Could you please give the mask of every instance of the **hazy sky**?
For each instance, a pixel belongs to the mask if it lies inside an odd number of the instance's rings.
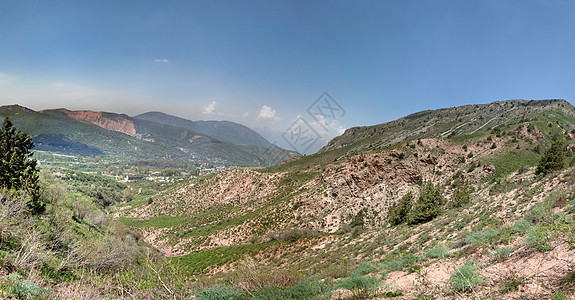
[[[239,122],[259,130],[270,139],[273,131],[281,134],[300,115],[310,122],[314,121],[306,110],[324,92],[328,92],[346,113],[329,124],[330,132],[321,135],[328,138],[352,126],[378,124],[420,110],[512,99],[563,98],[572,102],[575,89],[575,1],[484,0],[420,1],[150,1],[35,1],[0,1],[0,104],[20,104],[35,109],[62,107],[120,112],[133,115],[149,111],[162,111],[190,119],[226,119]]]

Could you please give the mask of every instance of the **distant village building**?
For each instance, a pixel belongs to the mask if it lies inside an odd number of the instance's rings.
[[[127,175],[125,180],[128,181],[142,180],[144,177],[145,176],[135,175]]]

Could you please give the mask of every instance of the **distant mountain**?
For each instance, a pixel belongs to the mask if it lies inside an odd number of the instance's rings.
[[[227,142],[238,144],[246,144],[264,147],[268,147],[272,144],[259,134],[246,126],[236,123],[228,121],[193,121],[170,115],[160,112],[148,112],[146,113],[135,116],[136,119],[152,121],[157,123],[184,128]]]
[[[40,111],[36,111],[17,105],[0,107],[0,116],[9,116],[16,126],[32,136],[36,144],[36,149],[80,154],[85,155],[103,155],[107,154],[149,158],[153,157],[162,158],[187,159],[210,162],[260,166],[272,164],[298,154],[277,147],[269,149],[264,147],[253,145],[240,145],[220,140],[189,129],[162,124],[150,121],[133,118],[126,115],[106,112],[82,111],[72,111],[65,109],[55,109]]]

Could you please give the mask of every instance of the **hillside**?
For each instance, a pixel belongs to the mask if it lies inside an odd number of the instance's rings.
[[[353,128],[333,140],[319,153],[260,171],[236,170],[194,180],[159,193],[145,203],[124,207],[114,213],[121,222],[140,231],[147,241],[188,268],[196,276],[208,275],[213,280],[228,280],[253,261],[272,274],[296,272],[321,278],[334,278],[340,294],[351,297],[356,291],[339,284],[348,280],[371,280],[378,285],[366,295],[393,295],[407,299],[430,297],[457,299],[472,297],[483,298],[542,299],[557,295],[556,291],[572,293],[575,223],[573,216],[575,208],[573,184],[575,169],[572,163],[566,168],[546,176],[536,175],[536,167],[544,151],[554,140],[570,146],[573,142],[575,127],[575,108],[564,100],[523,101],[513,100],[421,112],[381,125]],[[397,225],[390,224],[390,208],[398,206],[398,201],[412,197],[409,218]],[[416,204],[430,198],[434,199],[431,217],[422,215],[428,212]],[[572,151],[566,152],[567,162],[574,161]]]
[[[18,127],[27,132],[33,137],[39,150],[44,150],[85,155],[118,155],[130,157],[184,159],[196,161],[258,166],[270,165],[279,158],[285,159],[297,154],[279,148],[269,149],[254,145],[242,145],[225,142],[209,136],[187,129],[129,117],[125,115],[105,112],[81,111],[72,111],[65,109],[46,110],[37,112],[21,106],[2,106],[0,110],[0,116],[9,116]]]
[[[213,137],[219,140],[235,144],[245,144],[254,145],[266,148],[272,144],[256,132],[245,126],[240,124],[228,121],[193,121],[159,112],[149,112],[133,117],[137,119],[152,121],[158,123],[178,127],[185,128],[201,134]]]

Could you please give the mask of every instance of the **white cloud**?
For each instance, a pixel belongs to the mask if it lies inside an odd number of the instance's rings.
[[[216,106],[216,102],[214,101],[209,104],[210,105],[204,106],[203,107],[204,111],[202,111],[202,114],[208,115],[212,115],[217,113],[215,111]]]
[[[342,126],[338,124],[338,120],[336,119],[331,120],[331,122],[323,116],[321,115],[316,115],[316,117],[320,119],[317,121],[311,122],[311,125],[320,132],[322,132],[330,136],[330,139],[336,136],[343,134],[345,130]]]
[[[159,59],[154,59],[154,62],[157,63],[168,63],[169,61],[170,60],[166,58],[163,58]]]
[[[275,110],[268,106],[264,105],[261,109],[257,118],[256,117],[257,120],[266,119],[280,120],[280,118],[276,116],[276,110]]]
[[[249,112],[245,112],[241,115],[243,115],[243,117],[247,118],[249,116]]]

